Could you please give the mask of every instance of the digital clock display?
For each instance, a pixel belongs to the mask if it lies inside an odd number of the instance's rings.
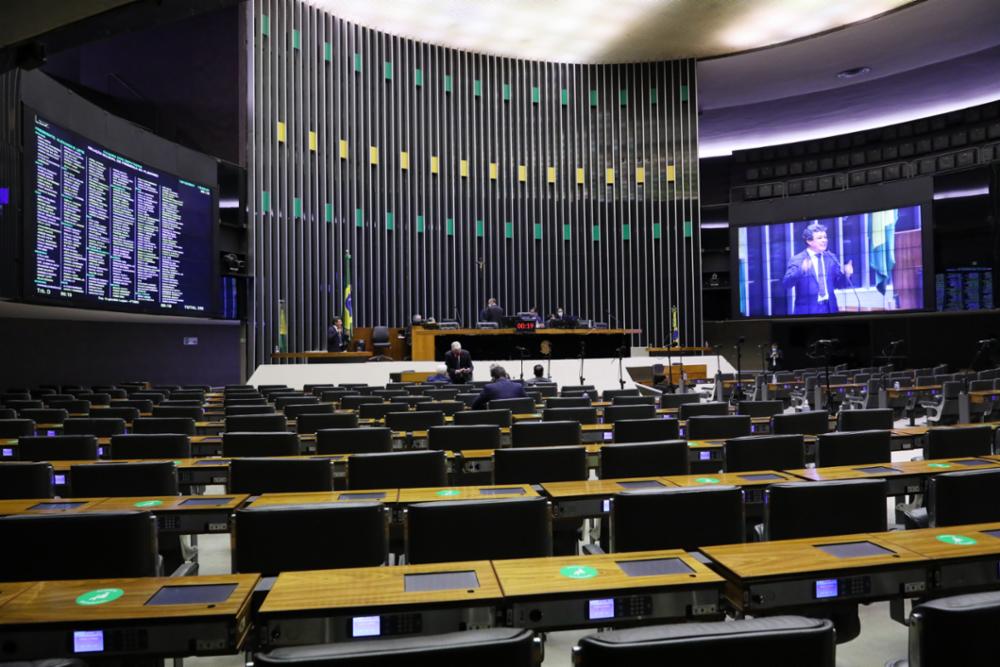
[[[533,320],[522,320],[515,322],[514,327],[516,331],[521,332],[532,332],[536,330],[536,325],[537,323]]]

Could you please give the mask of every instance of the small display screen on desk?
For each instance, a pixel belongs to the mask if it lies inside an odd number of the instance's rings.
[[[446,590],[473,590],[479,588],[478,576],[475,571],[470,570],[466,571],[438,572],[404,575],[404,591],[409,592],[422,592]]]
[[[8,458],[13,456],[13,448],[3,448],[2,451],[2,455],[4,458]]]
[[[815,582],[815,595],[816,599],[825,599],[837,597],[839,592],[838,581],[837,579],[824,579]]]
[[[85,504],[84,502],[42,502],[30,507],[31,510],[69,510],[77,508]]]
[[[994,462],[988,460],[980,459],[969,459],[965,460],[961,460],[953,461],[952,463],[965,466],[977,466],[990,465]]]
[[[981,530],[982,534],[988,535],[995,538],[1000,538],[1000,529],[995,529],[997,530],[990,530],[982,531]]]
[[[615,615],[615,603],[612,597],[607,599],[597,599],[588,601],[588,620],[595,620],[612,619]]]
[[[699,452],[699,460],[705,461],[706,460],[710,460],[711,452],[705,451],[701,452]]]
[[[682,574],[690,574],[695,571],[679,558],[660,558],[658,559],[628,560],[616,561],[616,565],[629,577],[637,577]]]
[[[603,438],[605,441],[609,441],[613,440],[614,435],[613,432],[604,432],[603,434]]]
[[[896,474],[902,472],[901,470],[886,466],[872,466],[868,467],[860,467],[855,469],[857,471],[875,475],[888,474]]]
[[[371,492],[367,493],[341,493],[338,497],[339,500],[373,500],[384,499],[386,495],[385,492]]]
[[[785,479],[783,476],[772,473],[761,473],[759,474],[740,474],[739,477],[748,481],[756,481],[779,480]]]
[[[643,480],[641,481],[625,481],[616,483],[620,486],[625,489],[659,488],[663,487],[663,484],[655,480]]]
[[[225,602],[237,588],[237,584],[214,584],[212,585],[187,585],[165,586],[160,589],[144,604],[150,606],[192,604],[217,604]]]
[[[828,554],[837,558],[856,558],[889,555],[893,555],[894,552],[873,543],[865,541],[853,542],[836,544],[816,545],[816,548]]]
[[[355,638],[364,637],[378,637],[381,633],[381,620],[380,616],[366,616],[364,617],[356,617],[352,618],[351,629],[351,636]]]
[[[53,474],[53,484],[58,485],[66,485],[66,474]]]
[[[497,488],[479,489],[479,495],[525,495],[526,491],[522,488],[516,487],[510,488]]]
[[[73,653],[96,653],[104,651],[104,632],[100,630],[90,630],[86,631],[73,631]]]
[[[234,499],[230,498],[190,498],[184,500],[179,504],[182,506],[220,506],[229,504]]]

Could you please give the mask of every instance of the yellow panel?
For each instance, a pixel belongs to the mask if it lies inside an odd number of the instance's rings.
[[[401,151],[400,156],[400,168],[403,170],[407,170],[409,167],[409,156],[407,151]]]
[[[576,167],[576,182],[579,186],[584,184],[584,169],[581,167]]]
[[[277,138],[278,142],[282,143],[286,141],[286,126],[285,122],[277,121]]]
[[[431,174],[435,174],[439,173],[439,160],[438,156],[431,156]]]
[[[556,170],[554,166],[549,166],[547,169],[547,183],[556,183]]]
[[[615,182],[615,172],[613,168],[606,168],[606,183],[609,185],[613,185]]]
[[[339,157],[342,159],[347,159],[348,155],[348,142],[344,139],[339,139]]]
[[[489,178],[495,181],[498,177],[498,167],[497,163],[491,162],[489,165]]]
[[[370,149],[370,163],[373,165],[377,165],[379,162],[379,153],[377,147],[371,146]]]
[[[643,184],[645,181],[645,171],[643,167],[636,167],[636,184]]]
[[[667,165],[667,181],[672,182],[676,180],[676,171],[674,165]]]
[[[309,131],[308,139],[309,145],[309,149],[312,151],[317,151],[318,146],[318,142],[317,133],[314,131]]]
[[[460,177],[468,177],[469,171],[468,161],[464,159],[460,161]]]
[[[527,180],[527,169],[526,165],[518,165],[518,180],[523,182]]]

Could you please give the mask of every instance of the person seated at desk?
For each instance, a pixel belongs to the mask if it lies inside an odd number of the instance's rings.
[[[327,351],[332,352],[342,352],[347,349],[349,342],[347,334],[344,330],[342,318],[338,317],[333,319],[332,325],[328,330],[328,340]]]
[[[549,327],[560,328],[573,328],[576,324],[577,320],[574,316],[567,314],[561,306],[556,309],[554,314],[550,315],[548,325]]]
[[[460,342],[455,341],[451,343],[451,348],[445,355],[445,363],[451,382],[457,384],[463,384],[471,379],[473,371],[473,365],[470,353],[462,349]]]
[[[436,369],[436,374],[428,377],[424,382],[431,383],[449,383],[451,380],[448,374],[448,368],[446,364],[439,364]]]
[[[479,312],[479,321],[484,322],[493,322],[499,325],[502,321],[504,316],[504,310],[498,306],[496,299],[492,297],[488,299],[487,306]]]
[[[523,386],[510,380],[505,369],[501,366],[497,365],[492,367],[490,372],[492,381],[484,387],[471,406],[471,410],[485,409],[490,401],[500,399],[527,397]]]
[[[550,378],[544,376],[544,367],[540,364],[536,364],[533,368],[534,376],[524,381],[524,383],[528,385],[541,384],[546,384],[552,382]]]
[[[532,306],[528,311],[528,312],[533,318],[536,323],[536,328],[544,327],[545,323],[544,318],[539,314],[536,306]]]

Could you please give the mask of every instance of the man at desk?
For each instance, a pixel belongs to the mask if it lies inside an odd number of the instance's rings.
[[[472,410],[485,409],[490,401],[509,398],[521,398],[527,396],[522,385],[510,380],[505,370],[502,366],[497,365],[492,367],[490,372],[492,380],[482,390],[471,406]]]
[[[448,368],[446,364],[439,364],[436,368],[436,374],[428,377],[426,380],[427,383],[449,383],[451,380],[448,374]]]
[[[487,306],[479,312],[479,321],[484,322],[492,322],[500,324],[504,316],[504,310],[498,306],[496,299],[492,297],[488,299]]]
[[[459,384],[463,384],[472,379],[473,366],[470,353],[462,349],[460,342],[455,341],[451,343],[451,348],[445,355],[445,363],[448,375],[452,383]]]
[[[333,321],[332,325],[328,330],[328,341],[327,352],[342,352],[347,349],[349,341],[346,333],[343,328],[343,322],[340,317],[336,317]]]
[[[853,273],[853,266],[851,260],[842,266],[835,255],[827,250],[828,243],[826,226],[814,221],[804,229],[802,236],[807,248],[801,252],[792,256],[783,279],[784,289],[794,289],[794,315],[836,313],[839,309],[834,290],[847,288],[851,286],[850,278]]]
[[[542,364],[536,364],[533,368],[533,376],[523,382],[528,385],[541,384],[547,384],[552,382],[550,378],[544,376],[544,368]]]
[[[550,315],[548,326],[556,328],[573,328],[576,324],[577,320],[574,316],[567,314],[561,306],[559,306],[554,314]]]

